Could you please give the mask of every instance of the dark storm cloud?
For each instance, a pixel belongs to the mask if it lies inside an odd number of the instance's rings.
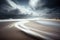
[[[6,0],[0,0],[0,19],[5,19],[6,17],[6,20],[9,16],[6,15],[10,14],[8,12],[12,7],[8,4]]]
[[[52,8],[50,9],[55,8],[60,8],[60,0],[38,0],[38,1],[36,6],[38,7],[35,9],[43,8],[41,9],[46,8]]]
[[[60,0],[41,0],[44,1],[46,5],[45,6],[49,8],[55,8],[60,7]]]
[[[36,12],[37,11],[38,13],[37,14],[40,14],[40,17],[46,17],[47,18],[48,17],[48,18],[60,18],[60,0],[12,0],[13,1],[13,4],[11,5],[10,5],[12,2],[10,2],[10,4],[9,4],[9,2],[5,0],[0,0],[0,18],[2,19],[2,18],[16,18],[16,17],[19,18],[19,17],[23,17],[23,15],[21,16],[21,14],[18,13],[21,13],[21,12],[19,12],[19,9],[20,7],[17,6],[16,5],[23,5],[23,6],[28,6],[30,2],[30,6]],[[16,6],[17,7],[17,9],[13,9],[14,6]],[[14,2],[16,5],[14,5]],[[26,16],[25,14],[24,16]],[[20,16],[17,16],[20,15]],[[12,6],[13,6],[13,7]],[[26,8],[25,9],[26,9]],[[23,9],[24,10],[24,9]],[[25,11],[26,11],[26,10]],[[18,15],[17,14],[18,14]]]
[[[42,3],[44,1],[44,3],[45,3],[43,7],[47,7],[45,8],[53,9],[51,10],[46,14],[49,14],[51,18],[60,18],[60,0],[47,0],[42,0]]]
[[[4,4],[5,2],[6,4],[6,0],[0,0],[0,5]]]
[[[20,11],[17,9],[15,9],[10,11],[9,12],[5,10],[2,10],[0,13],[0,19],[11,19],[9,18],[15,19],[17,19],[20,18],[18,19],[23,18],[28,15],[24,14],[20,14]]]
[[[46,17],[53,18],[60,18],[60,0],[38,0],[35,6],[31,3],[32,6],[31,7],[37,11],[41,11],[39,12],[41,16],[41,13],[42,15],[42,17]],[[31,1],[35,2],[33,0]],[[42,13],[41,12],[42,10]]]
[[[27,6],[29,1],[30,0],[11,0],[13,1],[17,4]]]
[[[21,12],[20,13],[19,9],[13,9],[13,7],[5,0],[0,0],[0,19],[4,19],[15,18],[22,18],[26,16],[25,14],[20,14]],[[17,1],[20,2],[21,2],[22,5],[24,2],[25,5],[26,4],[23,0],[19,1],[19,0]],[[26,0],[25,1],[26,2],[28,1]]]

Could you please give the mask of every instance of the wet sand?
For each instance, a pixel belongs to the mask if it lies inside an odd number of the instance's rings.
[[[14,24],[16,22],[0,22],[0,39],[5,40],[44,40],[41,36],[37,37],[39,36],[34,36],[26,33],[24,32],[22,31],[24,30],[21,30],[15,27]],[[45,23],[45,25],[40,23],[34,22],[37,20],[33,21],[28,21],[30,22],[23,24],[27,27],[29,27],[33,29],[32,31],[31,29],[32,33],[33,31],[40,34],[41,35],[49,38],[55,40],[60,40],[60,33],[59,29],[60,31],[60,26],[56,27],[58,26],[54,27],[50,26],[48,24],[48,27]],[[60,21],[56,21],[56,23],[60,23]],[[21,25],[18,27],[23,27]],[[35,29],[33,28],[37,29],[37,30],[34,30]],[[52,19],[51,21],[53,22]],[[40,31],[36,31],[38,30],[39,30]],[[40,19],[40,21],[41,21],[41,20]],[[43,21],[43,20],[42,19],[42,21]],[[46,20],[45,19],[45,21],[46,21]],[[49,21],[50,21],[50,20],[49,19]],[[12,25],[11,26],[11,24],[12,24]],[[26,29],[26,31],[27,31],[27,30]]]
[[[44,24],[44,20],[43,19],[43,23],[39,23],[34,21],[31,21],[25,24],[27,27],[32,28],[33,31],[40,34],[41,35],[49,38],[53,40],[60,40],[60,32],[59,29],[60,31],[60,26],[58,25],[55,26],[52,24],[53,25],[49,24],[49,21],[48,23],[49,25],[46,24],[47,22]],[[55,23],[55,22],[59,24],[60,22],[58,21],[51,21]],[[40,22],[42,22],[41,19]],[[45,21],[46,21],[46,20],[45,19]],[[51,25],[51,26],[50,27],[50,25]]]
[[[44,40],[41,38],[35,37],[31,35],[27,34],[13,26],[12,27],[8,26],[5,26],[10,24],[11,23],[7,22],[9,23],[0,23],[0,40]],[[14,23],[13,21],[11,24]],[[4,25],[3,26],[3,24],[4,24]]]

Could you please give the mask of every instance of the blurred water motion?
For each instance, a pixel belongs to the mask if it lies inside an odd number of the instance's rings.
[[[0,0],[0,39],[7,40],[44,40],[42,39],[47,40],[60,40],[60,30],[59,32],[60,28],[60,0]]]
[[[27,33],[28,34],[32,35],[43,38],[43,39],[50,40],[59,40],[60,38],[59,34],[60,36],[60,32],[58,31],[60,28],[59,22],[60,23],[59,21],[54,21],[50,20],[50,21],[43,20],[35,21],[37,20],[34,21],[23,21],[22,23],[20,22],[17,23],[15,27],[16,27],[20,30],[22,30],[22,31]],[[56,24],[56,25],[55,26],[55,24]]]

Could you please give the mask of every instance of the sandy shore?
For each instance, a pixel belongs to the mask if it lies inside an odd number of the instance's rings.
[[[42,38],[38,38],[34,37],[31,35],[25,34],[27,33],[21,32],[23,31],[18,29],[13,25],[11,26],[10,24],[14,24],[14,22],[1,22],[0,25],[0,40],[42,40]],[[10,26],[7,26],[8,25]]]

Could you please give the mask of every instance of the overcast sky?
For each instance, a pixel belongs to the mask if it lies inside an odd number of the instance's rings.
[[[33,13],[34,15],[38,14],[40,18],[41,15],[41,17],[45,17],[48,18],[46,17],[51,18],[60,18],[60,0],[0,0],[0,15],[2,15],[2,16],[10,13],[9,12],[11,13],[12,10],[18,10],[21,12],[19,13],[26,13],[24,14],[29,13],[27,14]],[[13,13],[14,15],[17,14],[17,13],[14,14],[15,11]]]

